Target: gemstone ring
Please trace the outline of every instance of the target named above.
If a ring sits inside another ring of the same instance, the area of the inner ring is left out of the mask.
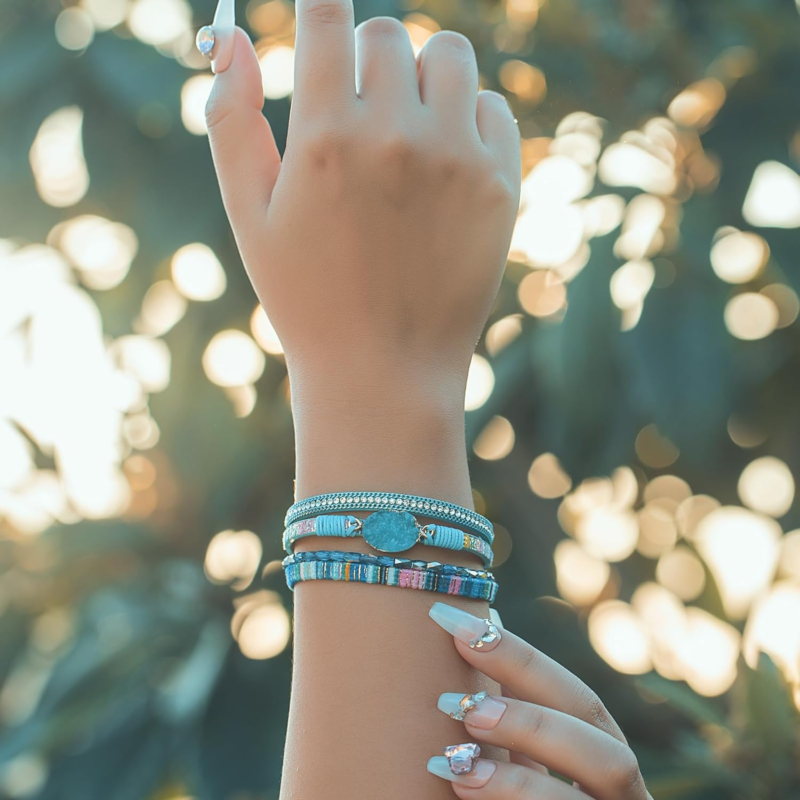
[[[475,743],[466,743],[464,744],[452,745],[444,748],[444,754],[447,759],[451,772],[456,775],[460,775],[468,773],[474,768],[475,763],[480,755],[481,750],[479,745]]]

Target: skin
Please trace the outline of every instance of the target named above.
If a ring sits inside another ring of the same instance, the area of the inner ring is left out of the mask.
[[[206,111],[211,146],[223,199],[250,280],[284,346],[290,381],[297,451],[296,500],[329,491],[362,489],[415,493],[473,507],[464,435],[464,394],[469,364],[499,287],[519,202],[520,180],[519,132],[503,96],[478,90],[478,72],[471,44],[461,35],[445,31],[432,36],[416,61],[406,31],[395,19],[375,18],[354,29],[350,0],[298,0],[295,86],[286,151],[282,160],[265,117],[259,64],[246,33],[236,28],[231,66],[218,73]],[[447,745],[469,740],[463,726],[435,708],[440,693],[488,690],[497,695],[514,672],[488,653],[464,653],[427,615],[440,594],[316,580],[296,586],[292,697],[281,791],[282,800],[452,799],[453,785],[426,772],[427,759]],[[457,789],[466,797],[586,797],[576,789],[568,796],[528,758],[509,756],[502,727],[485,741],[484,755],[502,764],[483,789]],[[416,546],[410,557],[477,566],[476,556]],[[551,749],[528,748],[534,758],[582,758],[559,745],[564,733],[556,725]],[[449,602],[483,618],[489,614],[485,602],[446,597]],[[595,745],[600,716],[568,736]],[[534,673],[518,687],[521,698],[536,701]],[[331,549],[331,542],[308,537],[296,549]],[[576,721],[586,709],[565,705],[559,713]],[[347,549],[368,552],[362,540],[348,540]],[[520,705],[507,719],[525,725]],[[613,795],[641,800],[642,792]],[[627,766],[633,754],[621,744]],[[537,780],[556,787],[541,792]],[[577,679],[566,673],[573,691]]]

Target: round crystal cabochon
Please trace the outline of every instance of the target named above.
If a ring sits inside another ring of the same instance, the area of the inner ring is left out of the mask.
[[[409,512],[385,511],[376,511],[364,519],[362,531],[365,542],[378,551],[392,553],[405,551],[413,547],[419,537],[414,518]]]
[[[205,58],[210,59],[215,42],[215,36],[213,28],[210,26],[203,26],[198,32],[196,38],[196,47]]]

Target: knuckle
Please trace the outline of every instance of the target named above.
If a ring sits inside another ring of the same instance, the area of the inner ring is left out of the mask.
[[[539,654],[535,648],[527,644],[514,655],[514,671],[521,673],[530,673],[535,671],[538,665],[539,658]]]
[[[585,720],[600,729],[610,733],[614,733],[617,727],[611,715],[597,694],[586,686],[582,690],[583,695],[582,704],[585,708]]]
[[[359,33],[363,35],[386,36],[407,35],[406,30],[402,23],[397,18],[386,16],[380,16],[371,18],[361,23],[358,27]]]
[[[383,161],[392,164],[398,164],[402,166],[407,164],[416,157],[417,146],[413,137],[405,132],[395,131],[381,139],[378,145],[379,158]]]
[[[302,7],[302,16],[312,25],[334,25],[349,24],[352,19],[352,5],[344,0],[340,2],[336,0],[306,0]]]
[[[536,741],[539,737],[543,735],[547,724],[547,715],[544,709],[533,705],[525,710],[525,713],[520,725],[524,737],[526,741]]]
[[[324,167],[331,163],[343,160],[349,150],[349,138],[333,126],[318,123],[313,129],[306,130],[303,140],[304,149],[307,156],[317,167]]]
[[[503,175],[496,171],[486,180],[485,190],[488,200],[489,206],[516,206],[518,203],[518,193],[514,185]]]
[[[508,797],[521,798],[536,795],[535,778],[535,773],[531,770],[518,765],[515,765],[508,770],[508,782],[507,780]]]
[[[204,114],[207,128],[210,132],[220,127],[223,122],[231,115],[232,110],[232,106],[224,101],[221,97],[212,93],[209,97],[204,108]]]
[[[440,178],[450,180],[463,174],[466,170],[466,162],[463,156],[453,151],[445,151],[439,153],[436,161],[436,168]]]
[[[620,754],[611,768],[608,781],[613,785],[623,798],[630,796],[639,796],[644,787],[644,783],[637,757],[629,747],[622,747]]]

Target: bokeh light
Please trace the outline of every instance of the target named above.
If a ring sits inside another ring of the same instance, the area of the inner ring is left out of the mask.
[[[255,383],[264,371],[265,365],[264,353],[250,336],[240,331],[231,329],[222,331],[215,335],[209,343],[203,355],[203,367],[209,379],[214,383],[223,387],[237,387]]]
[[[510,422],[505,418],[499,415],[492,418],[478,436],[473,446],[474,452],[479,458],[489,461],[496,461],[504,458],[510,453],[514,446],[515,438],[514,430]]]
[[[765,161],[756,168],[742,208],[742,213],[748,224],[758,227],[795,228],[800,226],[800,176],[788,166],[776,161]]]
[[[56,207],[67,207],[75,204],[83,198],[89,187],[89,176],[83,150],[82,137],[83,111],[77,106],[68,106],[52,113],[42,122],[30,151],[30,162],[38,192],[43,202]]]
[[[738,491],[743,504],[754,510],[778,518],[784,516],[792,506],[795,494],[794,478],[787,465],[779,459],[772,457],[764,457],[752,461],[743,471],[738,482]]]
[[[194,243],[181,247],[174,255],[171,262],[172,278],[177,289],[188,299],[198,301],[210,301],[219,298],[224,292],[227,286],[226,275],[216,255],[206,244]]]
[[[488,360],[476,353],[472,358],[467,381],[465,395],[465,410],[469,411],[477,409],[484,405],[491,395],[495,383],[494,372]]]
[[[708,513],[697,525],[693,538],[699,552],[715,578],[727,615],[735,621],[744,618],[752,602],[773,581],[778,561],[780,540],[782,533],[779,525],[770,518],[742,508],[726,506]]]
[[[649,671],[652,667],[647,629],[642,621],[629,605],[620,601],[610,600],[596,605],[590,613],[588,621],[590,641],[600,656],[616,670],[625,674],[641,674]]]
[[[731,334],[740,339],[750,341],[764,338],[772,333],[776,329],[779,319],[778,308],[770,298],[762,294],[751,292],[735,295],[728,303],[725,309],[725,324]]]

